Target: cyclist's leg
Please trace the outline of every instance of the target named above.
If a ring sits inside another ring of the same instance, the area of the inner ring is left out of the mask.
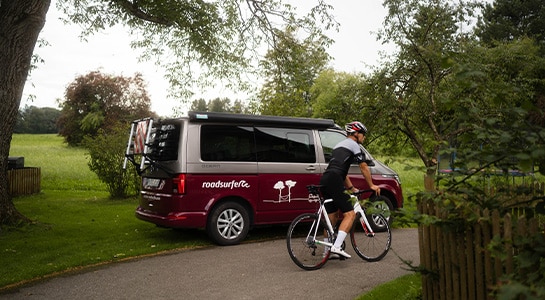
[[[352,203],[350,201],[350,196],[344,192],[344,184],[342,178],[341,178],[338,183],[341,183],[334,186],[329,191],[331,192],[335,206],[341,210],[343,214],[343,219],[340,225],[337,233],[337,237],[332,248],[332,252],[342,255],[348,258],[351,256],[342,250],[342,245],[347,235],[351,228],[353,222],[355,218],[355,213],[353,209]],[[328,213],[332,213],[329,210]]]
[[[355,211],[353,209],[349,211],[344,213],[343,214],[343,220],[342,220],[340,225],[339,226],[339,231],[343,231],[346,233],[350,231],[352,227],[352,225],[355,219],[356,215]]]
[[[324,199],[328,200],[333,198],[330,192],[331,189],[327,187],[329,187],[337,185],[336,178],[330,173],[326,173],[321,177],[320,184],[322,187],[321,191]],[[328,215],[329,220],[334,230],[338,220],[338,209],[334,202],[326,202],[324,206]],[[328,239],[327,233],[324,229],[324,241]]]

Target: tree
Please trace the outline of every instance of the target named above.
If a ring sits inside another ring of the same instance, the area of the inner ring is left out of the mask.
[[[136,119],[155,115],[150,109],[150,99],[145,88],[145,84],[141,75],[136,73],[134,77],[114,76],[95,71],[83,76],[78,76],[66,89],[64,102],[60,103],[62,110],[57,123],[61,134],[69,145],[75,146],[80,144],[85,136],[95,136],[100,128],[107,131],[120,123],[127,123]]]
[[[208,110],[214,112],[225,112],[230,111],[231,107],[231,102],[229,98],[215,98],[208,103]]]
[[[532,85],[536,82],[531,74],[545,66],[545,59],[539,56],[539,49],[531,40],[527,39],[498,45],[493,48],[477,46],[467,51],[466,60],[452,68],[456,76],[454,89],[458,91],[458,99],[462,106],[467,108],[464,114],[454,114],[461,127],[470,128],[457,136],[455,167],[462,171],[450,176],[441,176],[440,190],[417,194],[420,200],[431,199],[438,218],[433,221],[434,216],[418,216],[424,225],[435,224],[444,232],[460,232],[463,237],[472,234],[473,226],[481,217],[480,210],[496,210],[502,219],[505,214],[510,214],[514,221],[502,223],[500,231],[516,233],[505,244],[498,234],[490,241],[486,241],[485,248],[494,250],[493,257],[503,263],[508,254],[516,253],[512,271],[496,283],[495,287],[488,286],[479,293],[493,293],[493,299],[542,299],[545,294],[543,275],[545,271],[543,251],[545,241],[543,232],[526,236],[520,236],[522,219],[530,218],[536,213],[543,211],[543,196],[539,189],[532,186],[532,179],[525,178],[523,186],[517,183],[513,175],[533,170],[533,163],[545,159],[545,128],[529,121],[528,114],[534,112]],[[437,278],[443,278],[450,269],[448,263],[445,268],[434,269]],[[458,250],[471,256],[472,246],[468,248]],[[488,282],[494,274],[482,274]],[[429,273],[430,269],[425,269],[422,274]],[[474,255],[482,255],[479,249]],[[439,242],[432,238],[431,244]],[[432,280],[433,284],[443,285]]]
[[[527,0],[523,1],[517,0],[496,0],[492,3],[485,3],[482,15],[479,19],[476,30],[477,35],[485,44],[492,45],[497,42],[507,42],[526,37],[534,39],[542,48],[545,47],[545,34],[543,30],[545,27],[545,3],[541,0]]]
[[[312,36],[301,42],[297,39],[295,29],[288,28],[282,34],[278,33],[279,39],[278,47],[268,52],[264,59],[260,62],[266,81],[259,92],[258,97],[260,104],[260,110],[262,114],[295,116],[308,117],[312,115],[310,96],[309,92],[315,79],[321,71],[325,69],[330,58],[323,46],[329,42],[327,38],[323,36],[316,37]]]
[[[85,27],[84,35],[122,24],[136,37],[131,46],[143,49],[143,59],[153,59],[166,70],[171,84],[183,91],[195,81],[208,86],[207,80],[198,81],[209,75],[217,75],[209,78],[228,78],[239,79],[242,71],[256,65],[248,56],[257,57],[256,49],[263,45],[276,46],[275,25],[305,28],[312,34],[320,33],[323,25],[327,30],[336,25],[330,13],[331,7],[320,0],[307,16],[297,17],[295,8],[279,0],[265,1],[248,0],[244,1],[233,0],[206,2],[197,0],[183,1],[141,1],[119,0],[98,2],[90,0],[61,0],[57,3],[66,13],[70,21]],[[2,1],[0,7],[0,71],[0,119],[4,122],[0,136],[0,224],[16,224],[22,217],[16,210],[7,191],[7,157],[24,86],[30,69],[32,55],[39,33],[43,27],[51,0],[29,0],[25,1]],[[204,77],[194,76],[194,62],[202,67]],[[316,25],[315,19],[320,20],[320,26]]]
[[[190,108],[190,111],[208,111],[208,105],[205,99],[201,98],[200,99],[194,100]]]
[[[23,109],[19,111],[18,117],[14,133],[30,133],[37,134],[58,133],[56,122],[60,115],[60,110],[53,108],[46,107],[44,108],[40,108],[33,106],[28,106]]]
[[[8,157],[12,135],[16,122],[24,86],[30,69],[33,51],[39,34],[45,23],[45,16],[50,4],[49,0],[36,0],[32,1],[3,1],[0,6],[0,53],[0,86],[0,119],[3,123],[0,133],[0,224],[17,224],[22,221],[28,221],[15,208],[8,193],[7,174]]]
[[[331,69],[328,69],[321,72],[314,82],[310,90],[310,94],[313,99],[313,117],[334,119],[338,124],[344,124],[356,120],[360,120],[365,124],[369,125],[374,120],[361,120],[361,111],[370,109],[366,104],[366,99],[367,93],[365,92],[366,84],[364,76],[342,72],[337,72]]]
[[[317,5],[311,9],[308,15],[300,17],[296,15],[296,8],[282,0],[261,1],[251,0],[202,1],[198,0],[182,1],[164,1],[158,2],[121,0],[97,2],[93,0],[62,0],[59,6],[66,14],[70,22],[86,26],[85,35],[119,24],[124,25],[135,38],[131,46],[143,49],[142,58],[151,59],[166,70],[168,79],[176,87],[172,94],[182,100],[190,94],[192,86],[210,87],[217,79],[227,79],[231,83],[235,82],[246,88],[242,78],[242,70],[256,72],[256,61],[261,55],[255,49],[265,46],[275,48],[280,38],[277,27],[286,26],[305,29],[310,36],[320,34],[322,26],[329,29],[337,25],[328,11],[332,8],[321,0],[317,0]],[[315,19],[320,20],[320,25],[316,25]],[[200,63],[196,69],[194,61]]]
[[[476,32],[477,36],[488,46],[493,47],[503,47],[507,44],[512,44],[512,47],[517,48],[522,43],[527,46],[532,43],[527,40],[530,39],[541,49],[539,53],[541,57],[545,57],[545,34],[543,30],[545,27],[545,2],[538,0],[517,1],[509,0],[495,0],[493,5],[489,3],[484,6],[483,14],[477,25]],[[528,121],[537,126],[545,126],[545,116],[543,113],[545,106],[545,82],[543,79],[544,69],[537,64],[533,64],[532,72],[526,72],[526,76],[533,78],[533,83],[526,88],[533,93],[533,106],[537,109],[533,109],[528,116]],[[518,65],[507,57],[506,62],[512,62],[513,70],[518,70]],[[536,162],[545,170],[545,160]],[[534,45],[529,45],[530,49],[534,49]]]
[[[236,100],[231,106],[231,100],[228,98],[218,98],[220,97],[207,101],[201,98],[193,101],[190,110],[193,111],[200,111],[207,112],[205,111],[216,112],[220,112],[243,113],[248,113],[250,112],[249,108],[244,105],[241,100]]]
[[[385,26],[378,38],[395,43],[399,49],[392,61],[384,64],[383,68],[376,71],[370,84],[373,88],[378,109],[369,113],[380,113],[379,118],[382,122],[378,127],[385,133],[400,131],[411,144],[427,169],[427,176],[431,177],[435,174],[438,154],[455,136],[467,129],[461,128],[456,120],[458,115],[463,114],[471,103],[463,102],[452,93],[452,71],[453,61],[457,61],[469,39],[468,34],[463,31],[461,26],[469,15],[466,10],[469,6],[462,2],[458,4],[437,0],[418,1],[387,0],[384,4],[388,6],[389,13],[384,22]]]

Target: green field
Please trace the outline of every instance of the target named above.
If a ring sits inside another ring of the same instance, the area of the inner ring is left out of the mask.
[[[18,197],[13,200],[16,207],[19,211],[32,220],[33,224],[18,228],[3,228],[0,232],[0,266],[0,291],[23,283],[92,265],[97,265],[170,250],[211,245],[203,230],[180,230],[162,229],[135,218],[134,213],[138,199],[113,200],[109,198],[106,187],[88,168],[85,150],[67,147],[57,135],[14,135],[9,156],[24,156],[25,167],[40,167],[42,176],[42,193],[30,196]],[[414,175],[415,171],[406,170],[406,160],[391,161],[390,165],[400,173],[406,196],[417,189],[422,183],[421,175]],[[285,227],[252,230],[247,241],[283,237],[285,233]],[[406,200],[406,206],[411,206],[411,202]]]

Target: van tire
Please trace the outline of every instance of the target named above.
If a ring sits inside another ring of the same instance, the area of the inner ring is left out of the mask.
[[[220,204],[216,207],[213,210],[209,216],[206,230],[209,237],[217,244],[225,246],[238,244],[246,238],[250,227],[249,216],[247,209],[242,205],[236,202],[229,201]]]
[[[393,214],[394,208],[392,203],[390,199],[383,195],[378,196],[370,197],[371,205],[378,209],[380,209],[386,212],[384,217],[388,222],[389,225],[391,225],[393,220]],[[373,216],[368,216],[371,221],[374,230],[384,229],[386,227],[378,220],[384,220],[379,218],[373,218]]]

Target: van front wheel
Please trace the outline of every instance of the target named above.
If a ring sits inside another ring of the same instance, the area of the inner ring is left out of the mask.
[[[220,245],[232,245],[239,244],[247,236],[250,226],[248,213],[244,206],[235,202],[225,202],[214,208],[209,217],[207,227],[207,232],[210,238],[216,243]]]

